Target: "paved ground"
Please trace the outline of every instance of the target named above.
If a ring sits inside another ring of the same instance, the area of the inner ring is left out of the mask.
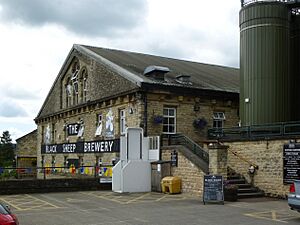
[[[245,200],[232,203],[226,201],[224,205],[216,204],[209,204],[203,205],[201,199],[193,198],[182,194],[178,195],[172,195],[156,193],[126,194],[118,194],[107,191],[96,191],[92,192],[78,192],[20,195],[14,195],[0,196],[0,201],[4,202],[10,205],[13,211],[18,217],[20,221],[20,225],[170,225],[230,225],[234,224],[253,225],[277,225],[281,224],[300,225],[300,214],[289,209],[285,200],[263,199]]]

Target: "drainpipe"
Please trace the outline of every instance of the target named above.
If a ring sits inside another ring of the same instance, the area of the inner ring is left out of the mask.
[[[148,107],[147,103],[148,105],[147,100],[147,93],[145,93],[143,94],[144,108],[144,119],[143,117],[144,121],[144,135],[146,138],[147,134],[147,121],[148,117],[147,116]]]

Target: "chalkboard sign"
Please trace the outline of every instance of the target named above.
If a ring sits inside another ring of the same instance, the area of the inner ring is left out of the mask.
[[[204,175],[204,183],[203,196],[203,200],[204,204],[207,202],[219,202],[223,204],[224,204],[224,200],[223,183],[223,177],[219,175]]]
[[[288,144],[285,144],[283,150],[283,182],[286,183],[292,183],[295,179],[299,180],[300,178],[300,143],[292,143]]]

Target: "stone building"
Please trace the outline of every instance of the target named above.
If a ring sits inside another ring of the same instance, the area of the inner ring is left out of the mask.
[[[152,136],[169,135],[181,133],[201,145],[206,139],[207,128],[216,127],[230,127],[238,125],[239,77],[238,69],[143,54],[81,45],[74,45],[69,53],[46,98],[35,120],[37,127],[37,162],[39,166],[46,165],[65,166],[71,162],[77,165],[93,166],[99,162],[110,163],[114,158],[118,157],[120,136],[124,134],[126,127],[143,127],[145,136]]]
[[[26,168],[35,168],[37,164],[37,130],[35,130],[17,139],[16,140],[17,143],[16,148],[16,163],[17,167]]]

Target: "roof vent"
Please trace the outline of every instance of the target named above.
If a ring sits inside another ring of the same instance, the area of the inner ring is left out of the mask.
[[[159,80],[164,80],[165,76],[164,75],[169,72],[170,72],[170,69],[167,67],[165,67],[152,65],[147,67],[146,67],[143,74],[146,76],[150,77],[154,77],[152,78]]]
[[[192,83],[190,79],[192,77],[189,75],[178,75],[177,77],[176,75],[176,80],[178,83],[191,85]]]

